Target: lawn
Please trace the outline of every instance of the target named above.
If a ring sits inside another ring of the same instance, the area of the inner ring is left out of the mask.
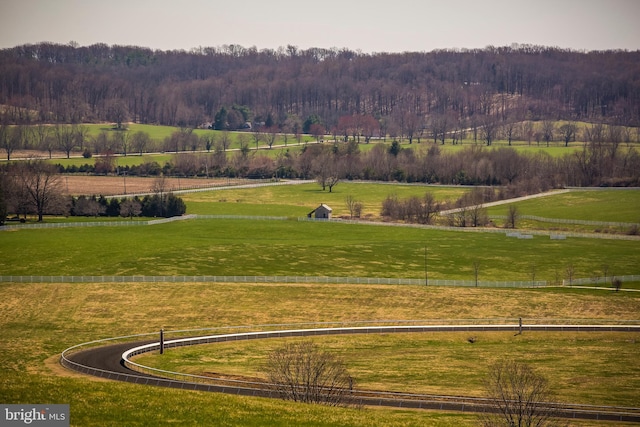
[[[330,408],[264,399],[158,388],[100,380],[66,371],[56,363],[63,348],[94,339],[157,331],[219,326],[311,322],[343,322],[382,319],[448,319],[542,317],[606,320],[638,318],[640,299],[634,294],[588,291],[513,290],[340,285],[166,284],[162,283],[98,284],[30,284],[2,283],[0,287],[0,327],[4,333],[0,345],[0,399],[4,403],[70,403],[72,425],[129,425],[136,426],[174,424],[185,425],[254,426],[270,425],[323,426],[477,426],[476,415],[392,409],[352,409]],[[388,335],[365,341],[326,341],[329,347],[349,350],[358,345],[359,362],[353,368],[383,388],[413,383],[420,387],[442,387],[445,382],[436,369],[444,367],[452,372],[472,366],[471,372],[458,378],[450,390],[463,390],[466,382],[473,390],[490,362],[510,342],[509,355],[522,354],[526,361],[568,378],[566,383],[553,382],[565,401],[614,402],[625,403],[631,394],[627,387],[637,385],[638,364],[636,359],[627,360],[629,349],[636,349],[638,341],[613,334],[605,336],[596,345],[587,335],[549,336],[542,346],[533,333],[515,337],[482,335],[473,347],[466,342],[466,336],[410,335],[399,340]],[[570,370],[560,371],[552,366],[566,355],[585,360],[590,354],[571,355],[570,348],[556,354],[553,345],[563,343],[587,351],[594,350],[590,365],[577,375],[569,360],[559,363]],[[411,363],[404,382],[400,376],[403,372],[381,372],[378,377],[367,371],[366,365],[397,364],[399,355],[406,354]],[[588,376],[595,372],[604,379],[590,399],[574,384],[598,380]],[[222,354],[229,359],[232,371],[239,359],[231,357],[232,349],[224,349]],[[615,425],[599,422],[574,421],[573,426]],[[622,367],[626,376],[618,382],[604,376],[607,372],[616,377]],[[434,369],[423,371],[422,358],[432,361]],[[438,356],[453,354],[450,365]],[[248,349],[243,344],[237,347],[238,356]],[[387,351],[395,347],[403,352]]]

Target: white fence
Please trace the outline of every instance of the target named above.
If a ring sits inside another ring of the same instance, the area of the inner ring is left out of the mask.
[[[548,218],[530,215],[518,215],[518,219],[524,219],[542,222],[565,224],[586,225],[608,227],[629,227],[640,226],[638,223],[616,222],[595,221],[574,219],[552,218]],[[491,215],[490,218],[495,219],[508,219],[507,215]]]
[[[591,285],[599,285],[612,286],[612,282],[616,279],[621,281],[623,285],[626,282],[640,282],[640,275],[631,275],[619,276],[616,275],[604,277],[605,276],[597,277],[586,278],[570,279],[572,280],[567,279],[563,280],[563,285],[568,286]]]
[[[233,276],[125,276],[51,276],[28,275],[24,276],[0,276],[0,282],[35,283],[137,283],[141,282],[166,283],[284,283],[349,284],[396,285],[425,285],[425,279],[399,278],[334,277],[320,276],[245,276],[241,275]],[[547,281],[510,281],[440,280],[428,279],[428,286],[473,287],[496,288],[530,288],[547,286]]]
[[[98,221],[76,222],[49,223],[10,225],[0,226],[0,230],[35,229],[69,228],[74,227],[84,228],[89,227],[126,227],[155,225],[177,221],[197,219],[238,219],[261,220],[287,220],[287,217],[275,216],[253,216],[231,215],[203,215],[191,214],[189,215],[176,216],[168,218],[162,218],[151,220],[114,220]]]

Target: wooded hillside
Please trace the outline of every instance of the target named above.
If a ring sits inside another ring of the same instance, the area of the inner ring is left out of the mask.
[[[128,121],[192,127],[214,122],[221,109],[245,112],[240,121],[272,122],[283,129],[292,116],[300,123],[321,123],[328,131],[344,115],[371,115],[381,122],[384,130],[393,129],[402,135],[407,128],[441,124],[447,129],[468,128],[490,122],[514,122],[524,120],[579,120],[629,126],[640,126],[640,52],[616,51],[584,52],[528,45],[467,50],[445,50],[422,52],[364,54],[346,49],[300,49],[290,45],[277,50],[249,48],[233,45],[187,51],[159,51],[141,47],[98,44],[87,47],[43,43],[0,50],[0,104],[4,105],[4,123],[46,122],[71,123],[106,121]],[[233,127],[226,121],[222,126]]]

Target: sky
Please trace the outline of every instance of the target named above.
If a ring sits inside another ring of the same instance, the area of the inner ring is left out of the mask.
[[[428,51],[436,49],[469,48],[483,48],[487,46],[509,46],[514,43],[550,46],[579,50],[640,49],[640,0],[323,0],[312,2],[301,0],[64,0],[0,0],[0,48],[47,41],[65,44],[73,41],[81,46],[102,43],[110,45],[133,45],[165,50],[213,47],[234,44],[261,49],[272,49],[293,45],[299,48],[346,48],[366,53],[383,52]]]

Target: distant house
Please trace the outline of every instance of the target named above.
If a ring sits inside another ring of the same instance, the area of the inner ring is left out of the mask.
[[[322,204],[308,214],[309,218],[313,217],[317,219],[330,219],[332,215],[332,208],[325,204]]]

